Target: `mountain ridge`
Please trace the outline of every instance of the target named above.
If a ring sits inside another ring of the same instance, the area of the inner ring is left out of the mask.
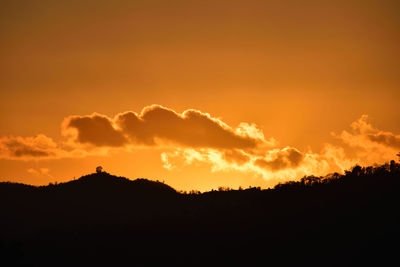
[[[280,184],[272,189],[263,189],[256,187],[239,190],[222,188],[218,191],[181,193],[161,182],[142,179],[131,180],[104,173],[90,174],[69,182],[38,187],[20,184],[0,183],[0,257],[10,266],[199,266],[209,265],[230,266],[325,266],[386,265],[396,260],[398,246],[400,217],[398,210],[400,199],[400,164],[393,161],[384,165],[367,167],[356,166],[343,174],[334,174],[324,177],[306,176],[299,180]]]

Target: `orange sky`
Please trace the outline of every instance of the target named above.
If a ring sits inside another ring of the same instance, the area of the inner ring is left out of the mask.
[[[0,13],[0,179],[36,184],[65,181],[94,171],[96,165],[102,165],[107,172],[132,178],[141,177],[163,180],[175,188],[208,190],[220,186],[235,187],[253,185],[267,187],[290,178],[295,179],[304,174],[323,174],[344,169],[357,163],[364,164],[378,163],[393,159],[400,150],[400,114],[398,105],[400,98],[400,25],[398,1],[271,1],[98,1],[79,1],[3,1]],[[139,122],[131,121],[124,126],[117,116],[128,113]],[[74,118],[80,121],[69,125]]]

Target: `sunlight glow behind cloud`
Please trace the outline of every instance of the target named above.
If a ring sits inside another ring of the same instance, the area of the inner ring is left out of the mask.
[[[263,131],[254,124],[241,123],[235,128],[214,117],[207,113],[192,109],[187,110],[180,114],[171,109],[158,105],[144,107],[140,114],[130,111],[118,114],[113,118],[96,113],[85,116],[69,116],[62,122],[62,133],[65,139],[59,144],[43,134],[32,137],[4,137],[0,139],[0,157],[4,159],[19,160],[32,160],[83,157],[90,155],[107,155],[111,150],[115,151],[122,150],[129,151],[133,149],[145,147],[160,150],[163,167],[169,170],[176,170],[184,166],[206,165],[214,172],[236,171],[243,173],[251,173],[266,180],[274,179],[280,181],[298,178],[305,175],[322,175],[332,172],[341,172],[356,164],[370,164],[394,158],[400,147],[400,135],[382,131],[372,126],[366,114],[351,124],[352,131],[343,131],[339,134],[331,134],[342,142],[343,146],[326,143],[320,152],[302,151],[294,147],[279,147],[277,141],[272,137],[266,140]],[[48,171],[31,169],[27,171],[34,175],[47,175]]]

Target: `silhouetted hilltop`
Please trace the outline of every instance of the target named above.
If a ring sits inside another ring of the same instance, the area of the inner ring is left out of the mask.
[[[1,258],[9,266],[202,266],[218,265],[229,266],[357,266],[361,265],[384,266],[397,260],[400,218],[400,164],[393,161],[380,166],[362,167],[356,166],[342,175],[337,173],[323,177],[307,176],[299,180],[277,185],[274,189],[263,189],[255,187],[241,190],[222,188],[218,191],[182,194],[165,184],[144,179],[131,180],[114,176],[104,172],[87,175],[69,182],[37,187],[12,183],[0,183],[0,248]]]
[[[76,193],[79,192],[87,194],[103,193],[107,194],[116,193],[117,195],[128,194],[156,197],[160,195],[176,194],[176,191],[171,187],[158,181],[153,181],[141,178],[135,180],[131,180],[124,177],[120,177],[112,175],[106,172],[102,172],[100,173],[95,173],[83,176],[79,179],[55,185],[51,185],[50,188],[52,189],[56,188],[61,191],[65,190]],[[49,189],[48,186],[44,187]]]
[[[171,187],[158,181],[152,181],[145,179],[130,180],[126,178],[112,175],[105,172],[95,173],[83,176],[81,178],[63,183],[51,183],[46,186],[34,186],[15,183],[0,183],[0,191],[2,200],[11,202],[17,199],[33,198],[31,201],[39,200],[44,198],[51,203],[55,201],[71,201],[71,203],[79,202],[83,203],[88,202],[92,202],[92,204],[104,204],[104,202],[112,203],[116,201],[128,201],[139,200],[154,201],[175,196],[178,193]]]

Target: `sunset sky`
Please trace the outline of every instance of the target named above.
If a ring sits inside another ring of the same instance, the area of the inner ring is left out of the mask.
[[[210,190],[219,186],[240,187],[257,186],[268,187],[290,179],[298,179],[305,175],[324,175],[335,171],[340,172],[356,164],[382,163],[394,159],[400,151],[400,1],[393,0],[337,1],[306,0],[302,1],[233,1],[164,1],[160,0],[136,1],[1,1],[0,14],[0,181],[13,181],[39,185],[70,180],[95,171],[96,166],[101,165],[106,172],[135,179],[141,177],[164,181],[178,190]]]

